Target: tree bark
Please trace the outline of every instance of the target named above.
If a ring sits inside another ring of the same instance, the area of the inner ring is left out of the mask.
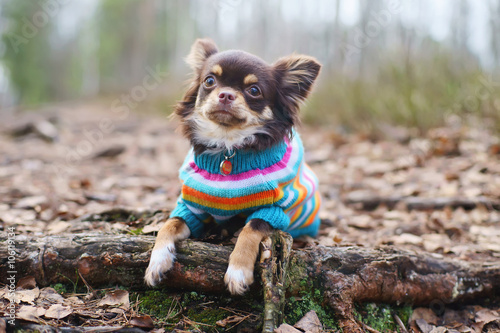
[[[285,281],[286,295],[297,295],[304,291],[320,289],[325,303],[332,307],[341,325],[348,331],[361,331],[352,314],[354,302],[377,302],[420,305],[476,302],[500,297],[500,263],[469,262],[446,259],[440,256],[426,253],[417,253],[394,248],[328,247],[318,246],[313,248],[291,251]],[[38,237],[22,235],[16,235],[16,254],[15,262],[16,278],[30,275],[35,277],[40,287],[61,282],[78,281],[78,271],[92,287],[119,285],[135,288],[144,288],[143,275],[148,263],[151,249],[154,243],[154,236],[145,236],[81,234],[75,235]],[[232,247],[217,245],[191,240],[179,242],[176,264],[162,282],[163,286],[218,293],[225,291],[223,279]],[[4,283],[9,275],[7,237],[0,236],[0,281]],[[280,291],[270,284],[268,290],[279,295]]]
[[[263,325],[262,333],[272,333],[283,321],[286,296],[286,278],[290,261],[290,254],[292,250],[293,240],[289,233],[279,232],[274,232],[271,237],[265,239],[261,244],[260,268],[264,302]]]

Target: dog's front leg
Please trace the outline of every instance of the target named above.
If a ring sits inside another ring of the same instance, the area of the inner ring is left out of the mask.
[[[158,233],[151,256],[150,262],[145,275],[145,282],[152,287],[161,281],[162,275],[172,268],[175,257],[175,242],[181,240],[188,238],[190,235],[190,230],[182,218],[176,217],[167,220]]]
[[[228,269],[225,275],[224,280],[231,294],[243,294],[254,281],[253,275],[254,271],[254,266],[258,255],[260,242],[271,233],[272,227],[266,222],[260,219],[252,219],[247,223],[238,237],[234,250],[230,256]]]

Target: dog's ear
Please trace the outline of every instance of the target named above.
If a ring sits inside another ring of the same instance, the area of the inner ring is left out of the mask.
[[[186,61],[191,68],[195,73],[199,73],[203,67],[203,65],[207,58],[214,54],[218,52],[216,44],[210,39],[197,39],[193,44],[191,48],[190,52],[186,58]]]
[[[300,105],[307,97],[315,80],[319,73],[321,66],[315,58],[308,56],[296,54],[281,58],[273,64],[276,79],[278,83],[278,102],[283,112],[286,113],[285,117],[290,117],[289,120],[294,124],[298,118],[298,112]]]

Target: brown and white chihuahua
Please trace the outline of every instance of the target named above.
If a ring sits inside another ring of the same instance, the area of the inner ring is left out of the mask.
[[[156,285],[165,273],[172,268],[175,257],[175,242],[193,236],[197,237],[201,235],[205,224],[211,221],[222,223],[235,216],[245,216],[246,224],[238,237],[224,280],[231,294],[242,294],[253,281],[253,274],[260,243],[275,228],[290,232],[294,237],[306,234],[315,236],[319,227],[318,213],[320,199],[317,189],[317,178],[303,161],[303,147],[293,125],[297,124],[300,103],[306,99],[320,70],[320,64],[312,57],[301,55],[292,55],[282,58],[270,65],[259,58],[246,52],[234,50],[219,52],[213,41],[206,39],[195,40],[187,59],[194,75],[183,100],[177,104],[175,113],[180,119],[182,132],[191,142],[192,148],[181,168],[182,192],[177,202],[177,206],[159,232],[145,276],[145,282],[150,285]]]

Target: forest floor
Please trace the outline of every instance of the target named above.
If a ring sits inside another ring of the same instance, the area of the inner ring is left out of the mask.
[[[413,137],[410,130],[387,127],[387,139],[374,141],[362,135],[343,135],[327,128],[312,128],[304,125],[299,128],[306,150],[306,160],[319,177],[323,203],[321,214],[323,222],[319,237],[297,239],[294,247],[329,246],[346,246],[377,247],[390,245],[407,250],[432,253],[436,256],[486,262],[498,262],[500,258],[500,139],[487,131],[462,125],[458,120],[446,127],[433,130],[423,137]],[[16,234],[45,235],[88,233],[155,234],[163,221],[123,215],[115,220],[81,219],[88,214],[102,214],[120,206],[129,211],[168,211],[173,208],[180,189],[178,170],[189,147],[188,142],[175,131],[175,123],[162,114],[112,113],[104,103],[49,106],[33,112],[3,116],[0,126],[0,228],[4,234],[13,226]],[[121,287],[91,292],[81,281],[40,288],[28,277],[18,283],[20,298],[16,306],[18,319],[50,326],[74,326],[141,327],[154,330],[227,331],[250,331],[259,324],[259,301],[251,295],[234,301],[229,295],[202,295],[196,292],[168,290],[125,290]],[[438,300],[431,308],[411,308],[402,324],[408,329],[425,332],[480,332],[500,324],[500,300],[478,300],[477,304],[449,307]],[[394,309],[385,305],[360,305],[358,315],[368,326],[381,331],[403,330],[394,321]],[[335,328],[326,310],[306,298],[290,300],[285,318],[292,325],[311,308],[317,312],[325,327]],[[7,317],[7,287],[0,289],[0,317]]]

